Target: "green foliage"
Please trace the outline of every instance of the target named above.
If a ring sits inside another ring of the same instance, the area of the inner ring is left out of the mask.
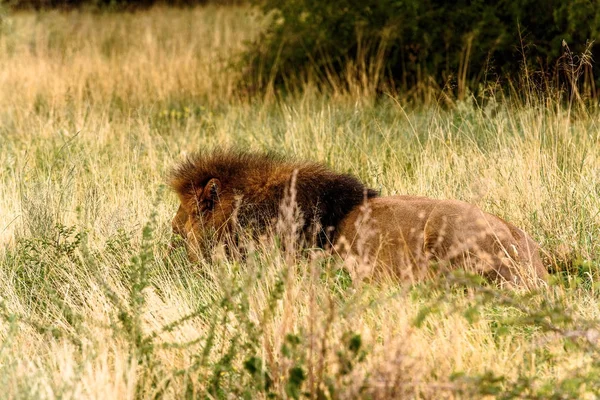
[[[592,355],[592,361],[589,369],[585,371],[576,370],[556,382],[549,383],[541,382],[524,367],[515,377],[496,373],[491,369],[482,373],[468,374],[463,371],[455,371],[449,378],[456,385],[456,394],[469,397],[493,396],[499,399],[530,398],[548,398],[559,399],[580,397],[589,383],[593,386],[592,392],[598,395],[600,390],[597,384],[600,380],[600,344],[597,340],[598,321],[576,318],[570,306],[558,301],[550,299],[545,291],[560,288],[543,289],[540,293],[530,292],[502,291],[492,286],[481,286],[480,280],[459,272],[449,275],[447,282],[433,282],[427,285],[439,294],[422,306],[414,325],[419,328],[426,327],[426,320],[434,314],[461,314],[470,324],[481,323],[480,318],[484,314],[490,318],[489,324],[497,345],[501,342],[500,337],[510,337],[518,334],[531,337],[534,332],[550,333],[562,339],[564,347],[575,353]],[[467,305],[455,303],[456,297],[449,294],[451,288],[461,284],[471,300]],[[551,364],[552,354],[540,347],[536,356]]]
[[[24,317],[37,331],[43,334],[48,333],[54,337],[66,337],[76,344],[80,344],[80,339],[76,337],[74,333],[81,333],[81,324],[84,318],[65,297],[73,277],[72,269],[82,265],[77,250],[84,246],[85,240],[85,232],[77,232],[76,227],[68,227],[58,224],[51,229],[54,234],[51,238],[24,238],[19,241],[16,252],[9,255],[9,265],[13,264],[16,290],[23,296],[35,299],[40,307],[49,311],[54,314],[56,319],[49,324],[29,317]],[[71,300],[78,304],[85,300],[81,293],[70,293]],[[66,323],[70,330],[61,329],[58,322]]]
[[[430,76],[439,87],[453,88],[464,94],[467,86],[477,90],[477,85],[487,80],[495,81],[507,75],[516,78],[522,71],[524,64],[536,71],[552,71],[563,52],[562,40],[567,42],[575,54],[583,53],[589,41],[595,40],[600,32],[600,9],[594,1],[571,0],[567,1],[553,0],[541,3],[533,0],[452,2],[437,0],[369,0],[365,1],[341,0],[326,2],[311,0],[263,0],[258,2],[270,20],[267,30],[250,46],[245,55],[245,63],[257,79],[251,84],[260,86],[273,82],[280,85],[314,76],[327,81],[332,76],[345,75],[348,63],[359,66],[355,73],[366,73],[368,79],[380,79],[383,74],[398,88],[409,89],[426,82]]]
[[[301,367],[298,366],[290,368],[289,373],[288,381],[286,385],[285,389],[287,396],[296,400],[300,398],[301,392],[301,387],[306,378],[304,370]]]
[[[263,392],[270,392],[273,384],[272,378],[266,370],[265,365],[262,359],[256,356],[252,356],[243,363],[245,370],[252,376],[252,380],[258,391]]]
[[[361,362],[365,359],[366,353],[362,348],[362,340],[361,335],[354,332],[347,332],[342,336],[342,341],[345,345],[345,347],[338,351],[337,354],[340,367],[339,375],[347,375],[352,372],[356,364]]]

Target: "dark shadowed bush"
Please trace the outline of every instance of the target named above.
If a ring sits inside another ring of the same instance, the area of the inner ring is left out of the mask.
[[[89,8],[98,10],[123,11],[132,11],[147,8],[156,5],[161,5],[179,7],[186,7],[210,4],[217,5],[227,5],[240,4],[245,2],[245,0],[9,0],[5,2],[10,8],[17,9],[33,9],[37,10],[54,9],[58,9],[67,10],[77,8]]]
[[[522,76],[524,64],[532,71],[543,71],[535,79],[541,82],[565,80],[557,63],[566,48],[562,46],[563,39],[575,54],[582,54],[590,41],[597,39],[600,27],[600,8],[596,0],[550,0],[542,2],[534,0],[453,1],[431,0],[338,0],[326,2],[315,0],[264,0],[259,2],[263,12],[271,17],[268,28],[247,50],[244,60],[254,79],[249,85],[260,87],[272,82],[278,85],[293,84],[311,77],[324,78],[325,83],[340,78],[344,82],[367,75],[369,79],[393,84],[396,88],[411,89],[423,83],[452,88],[459,95],[487,80],[507,82],[506,77]],[[597,66],[593,70],[588,66],[580,71],[589,91],[596,93],[592,75],[599,76]],[[597,54],[599,46],[593,46],[590,51]]]

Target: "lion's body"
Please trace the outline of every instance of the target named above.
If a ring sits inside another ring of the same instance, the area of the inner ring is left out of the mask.
[[[526,278],[545,279],[547,274],[540,260],[539,247],[526,233],[501,219],[467,203],[451,200],[436,200],[422,197],[406,196],[377,197],[376,192],[367,188],[351,175],[336,173],[319,164],[302,162],[288,162],[276,157],[256,154],[228,152],[217,152],[206,156],[199,155],[183,163],[173,172],[170,184],[180,197],[181,205],[173,221],[173,230],[186,238],[190,257],[210,251],[212,243],[232,234],[239,227],[259,233],[266,232],[280,218],[282,201],[294,199],[303,222],[300,227],[304,240],[312,240],[321,247],[334,247],[345,258],[357,260],[361,265],[382,266],[401,278],[413,280],[430,275],[430,267],[434,264],[441,268],[460,267],[473,268],[484,275],[509,282],[522,281]]]
[[[522,230],[496,216],[483,212],[477,207],[468,203],[452,200],[440,200],[414,196],[392,196],[372,199],[362,206],[355,209],[344,219],[338,228],[338,247],[350,249],[343,254],[352,253],[356,260],[368,265],[379,264],[406,280],[418,280],[432,274],[431,265],[436,264],[439,268],[460,267],[473,270],[493,279],[511,282],[520,282],[536,278],[546,279],[547,273],[541,262],[538,245]]]

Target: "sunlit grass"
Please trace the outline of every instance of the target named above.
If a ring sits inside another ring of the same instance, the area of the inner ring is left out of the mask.
[[[574,397],[597,390],[599,376],[596,324],[600,311],[597,294],[600,221],[600,153],[597,111],[568,110],[556,100],[532,99],[532,106],[491,96],[484,107],[467,100],[450,109],[433,104],[416,108],[397,95],[378,97],[357,91],[320,93],[310,85],[304,93],[261,97],[235,91],[239,76],[230,60],[258,32],[260,23],[250,8],[209,7],[186,10],[159,8],[131,14],[53,13],[11,15],[0,34],[0,383],[5,397],[124,398],[158,396],[266,397],[268,391],[287,398],[306,392],[341,398],[474,397],[520,389],[523,395],[546,397],[555,390]],[[505,292],[464,282],[457,287],[443,281],[410,287],[393,282],[352,282],[336,260],[320,254],[304,254],[292,266],[274,243],[254,244],[243,259],[217,258],[214,263],[191,264],[181,252],[166,254],[177,198],[164,187],[167,170],[187,152],[223,146],[275,151],[292,157],[321,161],[340,171],[352,173],[384,194],[410,194],[467,200],[526,229],[544,247],[546,265],[558,273],[559,284],[539,294]]]

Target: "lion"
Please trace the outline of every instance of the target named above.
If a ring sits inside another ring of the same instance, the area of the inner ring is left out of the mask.
[[[378,192],[367,187],[354,176],[335,172],[320,163],[289,161],[275,155],[226,150],[191,156],[172,171],[169,184],[179,197],[180,205],[172,223],[174,233],[184,238],[189,258],[193,260],[208,256],[216,243],[235,237],[240,230],[249,231],[258,236],[272,230],[281,215],[281,206],[286,199],[292,198],[299,218],[299,241],[338,253],[353,268],[365,267],[389,272],[403,280],[418,281],[439,272],[459,268],[470,269],[494,281],[509,285],[535,285],[546,280],[548,274],[540,259],[540,247],[527,233],[501,218],[483,211],[475,205],[456,200],[441,200],[415,196],[379,196]]]

